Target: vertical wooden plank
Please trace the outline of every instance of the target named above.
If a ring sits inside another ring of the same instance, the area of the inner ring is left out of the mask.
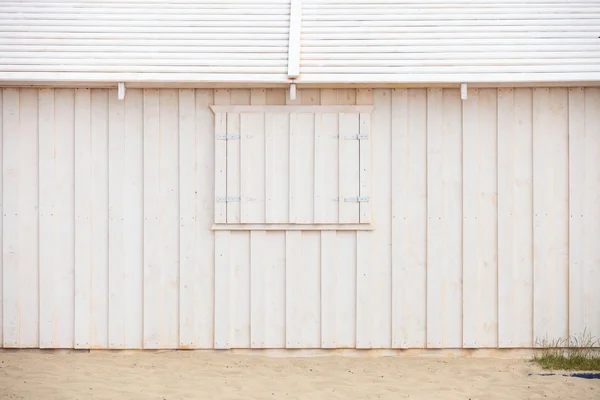
[[[265,113],[243,113],[241,116],[241,162],[240,192],[241,200],[241,223],[265,223],[265,192]]]
[[[123,347],[139,349],[143,346],[143,251],[143,232],[144,228],[143,213],[143,118],[143,91],[139,89],[129,89],[125,99],[125,133],[123,146],[125,160],[123,173],[124,177],[123,201],[123,226],[125,234],[123,240],[124,277],[122,298],[125,318],[122,335],[123,339]]]
[[[214,146],[214,116],[209,107],[213,102],[213,91],[208,89],[199,89],[195,91],[196,97],[196,136],[196,157],[195,170],[196,175],[195,184],[197,189],[195,207],[195,236],[196,240],[194,248],[196,262],[193,267],[193,278],[191,282],[183,281],[188,287],[193,286],[193,301],[190,306],[194,316],[194,346],[202,348],[212,348],[214,343],[214,288],[215,248],[213,232],[209,229],[215,218],[212,210],[214,178],[213,170],[215,161]]]
[[[359,136],[364,137],[359,140],[359,197],[369,198],[369,201],[359,203],[359,221],[362,223],[371,223],[371,201],[370,197],[371,191],[371,181],[370,177],[371,173],[371,115],[367,113],[360,113],[359,117],[360,121]]]
[[[268,328],[266,323],[267,313],[267,308],[265,299],[268,288],[266,284],[268,267],[266,247],[266,231],[250,231],[250,255],[251,259],[250,278],[250,304],[251,308],[250,325],[251,342],[250,345],[253,348],[267,348],[266,332]]]
[[[359,196],[360,190],[360,144],[356,137],[359,133],[360,125],[358,114],[342,113],[339,116],[339,223],[358,223],[360,220],[360,207],[358,202],[346,201],[347,198]]]
[[[108,180],[109,186],[108,190],[109,204],[109,233],[108,237],[109,261],[109,269],[108,273],[109,281],[109,297],[108,301],[109,313],[108,348],[124,348],[125,314],[125,290],[126,266],[124,258],[124,239],[127,234],[124,230],[124,188],[125,154],[124,144],[125,140],[125,100],[118,100],[117,89],[110,89],[109,94],[109,114],[108,118],[109,128],[108,138],[109,148],[109,176]]]
[[[2,309],[0,313],[2,325],[2,339],[3,347],[18,347],[20,342],[19,331],[20,326],[19,305],[20,290],[19,283],[19,278],[21,266],[21,247],[19,241],[19,185],[20,171],[21,167],[19,158],[20,138],[20,93],[18,89],[5,87],[2,91],[2,123],[0,129],[2,130],[3,150],[2,158],[3,164],[2,193],[3,218],[2,225],[3,236],[2,279]]]
[[[585,229],[586,250],[585,259],[585,287],[583,292],[584,304],[585,313],[583,325],[585,330],[595,337],[600,337],[600,314],[597,309],[600,302],[600,292],[594,282],[600,282],[600,250],[597,245],[600,241],[600,193],[600,88],[585,88],[585,103],[586,149],[585,200],[584,219],[586,224]],[[573,327],[573,334],[579,334],[577,328]],[[570,270],[576,267],[571,265]],[[583,175],[578,177],[581,179]],[[576,294],[578,292],[570,292]]]
[[[356,340],[358,348],[390,348],[392,344],[392,327],[391,318],[392,297],[391,244],[391,209],[390,205],[391,193],[391,139],[392,135],[391,122],[391,90],[374,90],[373,95],[373,103],[375,107],[372,118],[372,152],[377,155],[372,161],[372,175],[377,177],[372,183],[372,205],[373,213],[372,218],[377,224],[377,230],[372,232],[357,232],[357,334]],[[361,103],[366,102],[362,95],[357,97],[357,101]],[[378,292],[377,296],[371,295]]]
[[[475,89],[470,91],[468,98],[463,103],[463,253],[463,347],[471,348],[484,347],[497,347],[497,206],[497,177],[497,132],[496,128],[497,114],[496,89]]]
[[[144,284],[143,288],[144,302],[143,332],[144,348],[159,348],[161,344],[161,314],[163,306],[161,296],[161,260],[159,247],[160,235],[160,173],[159,168],[160,162],[159,93],[159,89],[144,89],[144,133],[143,147],[144,151],[144,232]]]
[[[214,237],[215,260],[214,265],[214,323],[213,344],[214,348],[229,348],[230,342],[230,264],[229,256],[230,236],[228,231],[216,231]],[[218,148],[225,147],[224,151],[215,155],[217,165],[222,165],[222,168],[225,172],[225,177],[218,175],[215,176],[215,195],[220,196],[229,195],[227,183],[227,171],[228,167],[226,158],[228,148],[227,141],[221,140],[215,140],[215,146]],[[231,95],[229,89],[220,89],[214,91],[214,101],[216,105],[228,105],[231,101]],[[218,126],[220,120],[227,124],[228,118],[218,118],[221,116],[215,115],[215,122]],[[217,191],[217,187],[223,185],[225,190],[221,192]],[[229,206],[227,210],[226,216],[222,222],[228,221]],[[223,134],[227,133],[228,125],[224,127]],[[219,212],[220,208],[215,212]]]
[[[76,89],[75,94],[75,223],[75,325],[74,337],[76,348],[89,348],[91,341],[91,280],[93,247],[92,243],[92,216],[90,210],[93,199],[92,182],[92,165],[91,106],[91,89]]]
[[[74,91],[68,89],[40,90],[40,192],[40,216],[40,279],[42,283],[40,298],[41,308],[40,341],[41,347],[68,348],[73,347],[74,321],[74,205],[73,174],[74,162],[73,146],[74,132]]]
[[[109,230],[108,199],[109,184],[108,179],[108,156],[109,92],[105,89],[92,89],[91,94],[91,166],[92,197],[90,207],[90,225],[92,245],[91,264],[91,304],[90,308],[91,320],[91,330],[90,347],[103,348],[108,347],[108,325],[109,321],[108,306],[109,279],[108,274],[108,234]]]
[[[320,232],[286,231],[286,348],[319,348],[321,344],[320,308]]]
[[[230,244],[230,231],[215,231],[215,281],[214,334],[214,349],[225,349],[230,348],[230,252],[229,248]]]
[[[265,113],[265,185],[266,195],[265,202],[267,223],[282,223],[289,222],[290,180],[290,116],[284,113]]]
[[[88,174],[83,169],[81,178],[89,181],[89,193],[79,193],[76,182],[75,202],[81,201],[82,207],[85,211],[90,238],[90,253],[87,261],[90,275],[89,279],[83,274],[82,279],[86,278],[85,284],[90,294],[89,304],[80,306],[89,308],[90,320],[89,326],[85,326],[83,320],[80,326],[82,331],[89,330],[89,348],[108,348],[108,180],[108,126],[109,110],[108,89],[92,89],[90,95],[90,141],[87,153],[80,156],[89,158],[90,162]],[[76,136],[76,149],[78,148]]]
[[[55,242],[56,237],[54,229],[55,193],[54,185],[55,163],[54,149],[55,145],[55,134],[54,89],[41,89],[39,93],[39,171],[40,197],[39,209],[40,239],[39,247],[40,259],[40,348],[59,347],[54,333],[56,298],[54,291],[55,284],[54,277],[55,251],[56,247]]]
[[[232,139],[227,141],[227,197],[240,197],[241,185],[241,139]],[[241,201],[233,201],[227,203],[227,223],[239,223],[241,220]],[[244,89],[231,90],[230,99],[232,105],[246,105],[250,104],[250,90]],[[239,113],[228,113],[227,118],[227,135],[241,135],[241,122]]]
[[[337,339],[338,327],[337,318],[338,312],[338,308],[344,305],[337,305],[338,283],[338,274],[339,264],[337,238],[337,231],[322,231],[321,234],[321,334],[321,348],[335,348],[339,345]]]
[[[3,123],[4,118],[3,97],[3,90],[0,90],[0,165],[2,165],[2,174],[0,174],[0,215],[3,219],[2,227],[0,227],[0,242],[2,245],[2,256],[0,259],[0,298],[4,299],[4,281],[3,277],[4,271],[3,272],[4,249],[4,238],[3,234],[4,228],[4,220],[5,216],[4,211],[4,191],[3,187],[4,177],[4,154],[3,156],[4,148]],[[0,347],[4,347],[4,333],[3,335],[4,327],[4,300],[0,307]]]
[[[38,226],[38,208],[39,196],[38,189],[39,185],[38,174],[38,90],[31,88],[21,88],[20,93],[20,143],[18,152],[19,166],[18,184],[19,188],[18,200],[19,228],[19,280],[18,289],[20,293],[19,298],[19,347],[39,347],[39,264],[38,245],[39,241]]]
[[[531,347],[533,330],[533,252],[532,165],[533,161],[532,134],[532,89],[499,89],[498,94],[498,301],[499,347]]]
[[[216,113],[215,118],[215,125],[214,129],[215,141],[215,181],[214,185],[215,189],[214,197],[215,217],[215,223],[227,223],[227,203],[222,201],[220,202],[216,200],[218,197],[227,195],[227,141],[222,139],[215,138],[226,135],[227,131],[227,114]],[[230,104],[230,91],[225,89],[216,89],[214,92],[214,101],[215,105],[226,105]]]
[[[585,93],[584,88],[570,88],[568,108],[569,112],[569,204],[569,309],[569,335],[581,334],[585,328],[585,286],[585,247],[586,243],[585,236],[585,187],[587,175],[586,166],[586,120]]]
[[[356,233],[347,231],[321,231],[321,348],[355,348],[356,342],[356,252],[350,250],[356,248]]]
[[[392,347],[397,348],[417,348],[426,346],[426,276],[427,176],[427,92],[422,89],[394,89],[392,93],[392,267]]]
[[[266,89],[266,104],[273,105],[285,105],[286,103],[286,89]]]
[[[462,176],[461,102],[458,90],[430,89],[428,93],[428,130],[427,134],[428,150],[428,240],[427,257],[428,261],[427,280],[428,285],[427,296],[427,345],[434,348],[445,347],[462,347],[462,258]]]
[[[533,150],[534,258],[534,340],[545,338],[554,339],[565,337],[568,333],[568,205],[569,198],[568,163],[568,94],[565,88],[535,88],[533,92]]]
[[[301,318],[302,302],[301,291],[302,287],[301,283],[303,262],[302,257],[302,231],[286,231],[286,240],[285,244],[286,250],[286,276],[286,310],[285,314],[286,322],[286,348],[302,348],[302,322]]]
[[[314,222],[314,203],[315,199],[314,192],[315,166],[315,113],[298,113],[296,116],[296,123],[293,144],[290,138],[290,165],[294,165],[295,179],[290,181],[290,186],[294,188],[294,208],[295,222],[300,223],[310,223]],[[319,92],[315,90],[304,90],[302,97],[302,105],[312,105],[319,104]]]
[[[600,156],[600,116],[597,112],[600,108],[600,91],[595,88],[571,88],[569,92],[569,206],[570,210],[569,241],[569,335],[579,338],[585,333],[596,337],[600,331],[600,318],[597,311],[597,306],[600,302],[596,283],[600,278],[600,252],[596,245],[600,237],[600,206],[597,200],[600,196],[600,178],[598,160]]]
[[[181,192],[180,205],[181,209],[180,246],[180,346],[187,348],[213,348],[214,250],[214,241],[212,233],[209,229],[213,220],[211,209],[213,202],[212,184],[214,177],[211,172],[214,156],[211,150],[214,146],[213,128],[215,123],[212,111],[207,107],[212,103],[213,95],[212,90],[180,90],[180,178]],[[222,193],[226,193],[224,187]]]
[[[268,231],[266,234],[266,241],[268,250],[266,254],[267,269],[265,279],[265,284],[267,288],[265,295],[266,310],[265,315],[265,323],[266,327],[265,336],[265,347],[272,348],[286,348],[286,232],[280,231]]]
[[[161,346],[171,348],[177,347],[179,343],[179,207],[179,133],[178,90],[160,90],[160,114],[159,118],[160,134],[159,146],[160,154],[159,162],[160,211],[160,239],[159,246],[161,265],[161,289],[162,297]]]
[[[338,205],[339,201],[339,135],[338,122],[339,118],[337,113],[317,113],[315,117],[315,198],[314,219],[315,223],[337,223],[339,219]],[[322,105],[335,105],[337,101],[337,93],[335,89],[323,89],[320,96]]]
[[[230,339],[229,346],[232,348],[250,348],[250,342],[250,279],[250,231],[235,231],[230,233],[230,244],[229,248],[230,254],[230,302],[229,306],[230,318]]]
[[[195,94],[193,89],[179,89],[179,172],[180,194],[179,200],[180,214],[180,225],[179,229],[180,241],[180,315],[179,326],[180,334],[179,347],[188,348],[194,347],[196,335],[194,323],[194,310],[195,306],[193,292],[195,276],[194,269],[197,264],[195,248],[196,220],[195,208],[197,187],[196,160],[196,117]]]

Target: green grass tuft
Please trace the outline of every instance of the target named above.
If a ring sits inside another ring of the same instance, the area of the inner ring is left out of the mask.
[[[560,370],[583,371],[600,371],[600,339],[592,336],[585,331],[583,334],[563,339],[551,340],[545,339],[536,341],[536,346],[542,350],[534,356],[533,361],[540,365],[544,369]]]

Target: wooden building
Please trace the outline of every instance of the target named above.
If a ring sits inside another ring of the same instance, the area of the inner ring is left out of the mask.
[[[374,0],[5,0],[0,3],[1,265],[0,344],[14,348],[145,348],[397,349],[532,348],[539,339],[587,333],[600,336],[600,4],[597,0]]]

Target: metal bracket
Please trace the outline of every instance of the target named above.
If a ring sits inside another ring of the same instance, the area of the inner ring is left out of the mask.
[[[238,196],[239,197],[229,196],[216,196],[216,201],[219,202],[238,202],[242,199]]]
[[[368,202],[370,201],[370,197],[368,196],[359,196],[357,197],[345,197],[344,200],[346,202],[356,202],[360,203],[364,202]]]
[[[216,135],[216,139],[219,140],[231,140],[240,139],[242,135],[238,134],[225,134],[227,135],[219,134],[221,135]]]
[[[356,135],[346,135],[345,137],[346,139],[355,140],[367,140],[369,139],[369,135],[361,134],[363,135],[360,134]]]

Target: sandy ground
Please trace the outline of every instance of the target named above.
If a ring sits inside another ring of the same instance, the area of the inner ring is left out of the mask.
[[[600,381],[560,376],[539,376],[540,369],[526,361],[470,358],[455,359],[443,358],[409,358],[391,357],[369,358],[344,357],[272,358],[254,355],[248,356],[210,352],[139,352],[49,353],[21,352],[0,352],[0,399],[201,399],[308,399],[313,400],[336,399],[485,399],[600,399]]]

